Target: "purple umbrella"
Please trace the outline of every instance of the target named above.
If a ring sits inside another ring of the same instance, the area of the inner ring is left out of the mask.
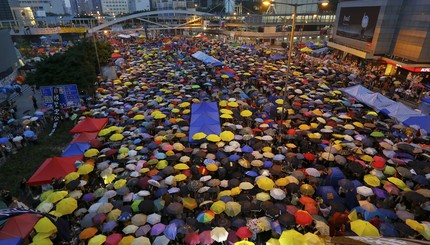
[[[110,232],[118,225],[116,221],[110,220],[112,221],[108,221],[108,222],[103,224],[102,231],[103,233],[107,233]]]
[[[147,225],[141,226],[137,229],[135,233],[136,237],[142,236],[146,236],[149,231],[151,230],[151,226],[149,224],[145,224]]]
[[[246,145],[242,147],[241,150],[242,152],[247,153],[252,153],[254,151],[253,148],[247,145]]]
[[[95,225],[99,225],[103,223],[106,219],[106,215],[104,214],[96,214],[92,219],[92,220]]]
[[[88,193],[86,194],[82,197],[83,202],[84,201],[87,202],[91,202],[95,200],[96,198],[93,193]]]
[[[372,188],[373,191],[376,196],[380,198],[388,198],[389,196],[387,192],[379,188],[373,187],[375,188]]]
[[[165,229],[166,225],[165,225],[161,223],[157,223],[157,224],[153,226],[151,230],[150,235],[155,236],[157,236],[161,234]]]
[[[411,213],[407,211],[400,210],[396,212],[396,214],[398,217],[400,219],[404,221],[407,219],[413,219],[415,218],[414,214]]]

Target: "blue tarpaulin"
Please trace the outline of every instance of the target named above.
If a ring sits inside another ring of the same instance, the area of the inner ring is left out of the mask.
[[[340,168],[336,167],[330,167],[329,169],[329,173],[325,179],[325,185],[329,186],[333,186],[336,189],[338,189],[338,181],[346,178],[344,174]]]
[[[195,52],[197,53],[192,54],[192,58],[193,57],[203,62],[203,63],[208,65],[209,64],[213,66],[223,66],[224,64],[220,61],[211,56],[204,53],[200,51]]]
[[[69,144],[62,154],[61,156],[63,157],[70,156],[74,156],[83,155],[86,150],[90,148],[90,144],[81,142],[74,142],[76,143]]]
[[[0,245],[18,245],[22,244],[23,240],[23,239],[18,237],[16,238],[0,239]]]
[[[333,186],[319,186],[317,189],[316,193],[323,198],[324,202],[328,203],[329,202],[331,201],[340,202],[340,198],[335,190]]]
[[[200,103],[194,103],[191,108],[191,116],[189,134],[189,142],[195,142],[192,138],[193,135],[199,132],[205,133],[206,135],[213,134],[219,135],[221,132],[220,118],[218,106],[216,102],[204,102]]]

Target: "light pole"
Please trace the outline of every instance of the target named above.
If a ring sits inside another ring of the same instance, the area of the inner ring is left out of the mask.
[[[280,2],[270,1],[265,0],[264,2],[263,0],[263,5],[268,6],[270,6],[274,4],[279,4],[291,6],[294,8],[293,15],[292,24],[292,28],[290,34],[290,41],[288,53],[288,57],[287,72],[286,71],[287,77],[283,90],[283,96],[282,109],[281,114],[280,123],[278,126],[278,142],[282,141],[281,140],[281,124],[283,124],[283,121],[285,117],[285,109],[287,97],[288,93],[287,92],[288,81],[291,69],[292,54],[294,38],[295,26],[297,14],[297,7],[299,6],[312,5],[316,3],[309,3],[299,4],[298,5],[297,0],[295,0],[295,3]],[[322,4],[320,5],[324,7],[328,5],[329,1],[330,0],[319,0],[317,4]]]

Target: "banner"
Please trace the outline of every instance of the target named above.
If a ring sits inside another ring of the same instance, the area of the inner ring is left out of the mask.
[[[61,112],[60,93],[60,88],[56,87],[55,86],[52,90],[53,98],[53,106],[54,112],[53,123],[53,127],[49,135],[51,137],[56,130],[58,126],[59,122],[61,118]]]

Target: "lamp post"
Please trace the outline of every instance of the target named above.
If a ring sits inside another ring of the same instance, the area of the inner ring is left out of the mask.
[[[279,2],[265,0],[262,5],[269,6],[273,4],[280,4],[285,5],[292,6],[294,10],[293,12],[292,27],[290,34],[290,40],[288,53],[288,57],[287,72],[286,71],[287,77],[287,81],[285,81],[285,84],[283,90],[283,99],[280,123],[278,126],[278,142],[282,141],[281,140],[281,124],[283,124],[283,121],[285,117],[285,109],[288,92],[287,94],[288,79],[290,74],[291,69],[292,53],[294,42],[294,36],[295,28],[297,13],[297,7],[302,6],[316,4],[314,3],[309,3],[299,4],[298,5],[297,0],[295,0],[295,3]],[[317,4],[322,4],[320,5],[324,7],[328,5],[329,1],[330,0],[319,0]]]

